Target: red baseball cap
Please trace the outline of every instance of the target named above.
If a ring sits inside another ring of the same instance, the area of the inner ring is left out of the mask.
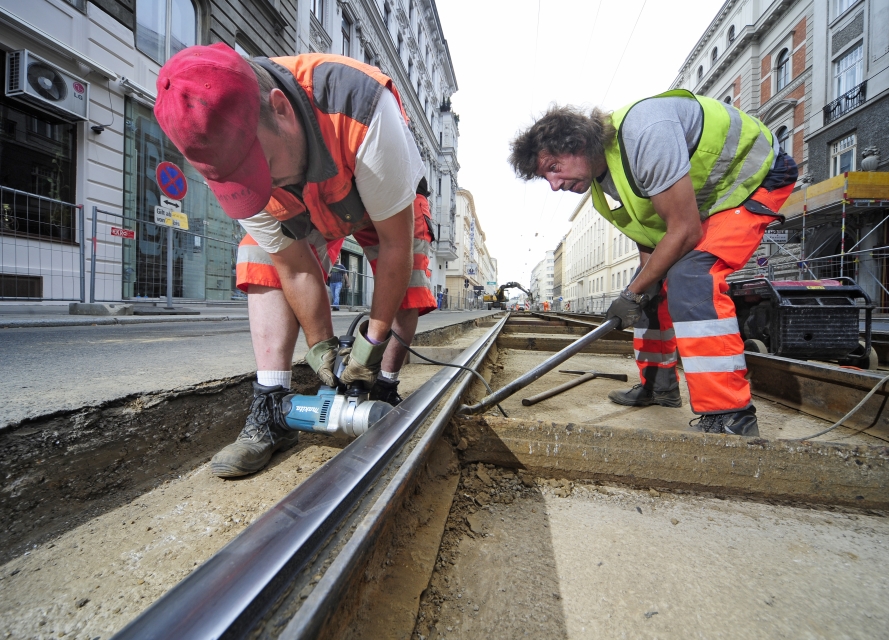
[[[258,82],[254,72],[245,59],[223,42],[208,46],[191,46],[174,55],[160,70],[157,81],[157,95],[154,112],[162,129],[186,158],[204,177],[227,215],[235,219],[248,218],[260,212],[269,201],[273,189],[269,166],[257,136],[260,107]]]

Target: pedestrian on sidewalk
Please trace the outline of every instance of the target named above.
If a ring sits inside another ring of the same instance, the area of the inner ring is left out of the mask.
[[[342,264],[338,255],[335,263],[331,269],[328,280],[332,296],[332,310],[339,311],[340,295],[344,285],[347,289],[350,285],[348,272]]]
[[[222,42],[209,46],[191,46],[173,56],[159,71],[155,114],[163,131],[204,177],[227,215],[238,220],[248,233],[240,244],[236,268],[238,288],[247,293],[251,332],[258,371],[250,413],[239,438],[212,458],[211,469],[217,476],[232,477],[256,472],[266,465],[274,452],[295,445],[298,432],[286,428],[280,401],[289,392],[294,347],[301,327],[310,348],[306,360],[325,385],[364,385],[373,399],[386,399],[375,384],[379,375],[399,376],[404,352],[390,336],[392,328],[409,343],[416,329],[418,315],[435,309],[428,271],[429,241],[414,209],[415,190],[425,170],[394,82],[378,69],[341,55],[309,54],[290,57],[245,59]],[[339,345],[333,331],[325,276],[345,237],[351,235],[363,248],[377,279],[369,321],[362,323],[340,380],[332,372]]]
[[[641,383],[628,390],[611,392],[608,397],[615,403],[632,406],[682,406],[678,389],[677,352],[682,358],[693,412],[699,415],[693,430],[754,436],[759,434],[734,305],[727,293],[726,277],[746,264],[761,242],[767,225],[782,217],[777,213],[797,182],[797,168],[793,159],[781,150],[776,137],[761,122],[727,103],[676,89],[626,106],[610,114],[595,108],[588,112],[569,106],[555,106],[513,140],[509,162],[522,179],[544,178],[552,189],[590,195],[596,211],[638,244],[641,263],[632,281],[608,309],[607,318],[619,318],[621,328],[634,327],[634,347]],[[606,193],[621,205],[613,211],[605,200]]]

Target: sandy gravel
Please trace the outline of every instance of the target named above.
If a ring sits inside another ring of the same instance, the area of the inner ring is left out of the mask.
[[[533,488],[524,487],[514,473],[482,467],[491,484],[482,481],[475,465],[466,467],[442,548],[442,558],[421,607],[421,620],[413,636],[419,640],[437,638],[886,638],[889,625],[889,521],[885,517],[586,485],[575,485],[567,481],[532,479]]]

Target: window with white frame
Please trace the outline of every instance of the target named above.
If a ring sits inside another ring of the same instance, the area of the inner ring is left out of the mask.
[[[858,0],[836,0],[836,15],[837,17],[841,15]]]
[[[787,152],[787,141],[790,135],[790,131],[787,126],[782,126],[776,131],[775,135],[778,141],[779,145],[781,151]]]
[[[324,8],[324,0],[311,0],[311,12],[319,22],[323,24]]]
[[[853,133],[835,142],[831,146],[831,176],[841,175],[846,172],[855,170],[855,159],[857,144],[857,136]]]
[[[711,62],[716,62],[718,58],[718,48],[714,47],[714,48],[711,53]]]
[[[840,97],[860,84],[863,79],[863,57],[862,59],[863,46],[861,42],[836,61],[835,66],[835,85],[836,93],[834,97]]]
[[[735,39],[735,26],[731,25],[728,29],[727,35],[727,39],[729,44],[733,42]]]
[[[789,50],[786,48],[781,50],[777,58],[775,69],[776,85],[776,91],[779,91],[786,87],[790,79],[791,66],[790,59]]]
[[[723,102],[730,105],[732,102],[732,97],[727,95],[727,96],[724,97]]]
[[[138,0],[136,8],[136,48],[156,62],[162,64],[173,55],[189,46],[197,44],[197,10],[191,0]]]
[[[697,80],[699,81],[702,79],[704,71],[703,67],[702,65],[698,67],[697,76]]]
[[[351,44],[352,22],[348,16],[344,12],[342,16],[341,28],[342,34],[342,56],[351,56]]]

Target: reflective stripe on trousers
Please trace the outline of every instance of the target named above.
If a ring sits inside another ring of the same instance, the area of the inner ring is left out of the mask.
[[[647,307],[634,330],[634,348],[642,382],[647,388],[665,391],[676,387],[676,351],[681,357],[693,412],[700,414],[726,412],[745,408],[751,405],[750,387],[746,377],[747,369],[734,304],[728,294],[727,277],[747,262],[761,242],[764,231],[773,218],[752,213],[743,206],[714,214],[703,225],[704,235],[695,248],[670,268],[657,300]],[[779,207],[792,189],[771,192],[771,205]]]
[[[236,281],[238,289],[247,293],[250,285],[264,286],[274,288],[281,288],[280,279],[269,254],[259,246],[251,236],[247,233],[240,243],[238,248],[236,268]],[[307,237],[310,246],[321,267],[326,279],[339,253],[343,243],[343,239],[327,241],[314,227]]]

